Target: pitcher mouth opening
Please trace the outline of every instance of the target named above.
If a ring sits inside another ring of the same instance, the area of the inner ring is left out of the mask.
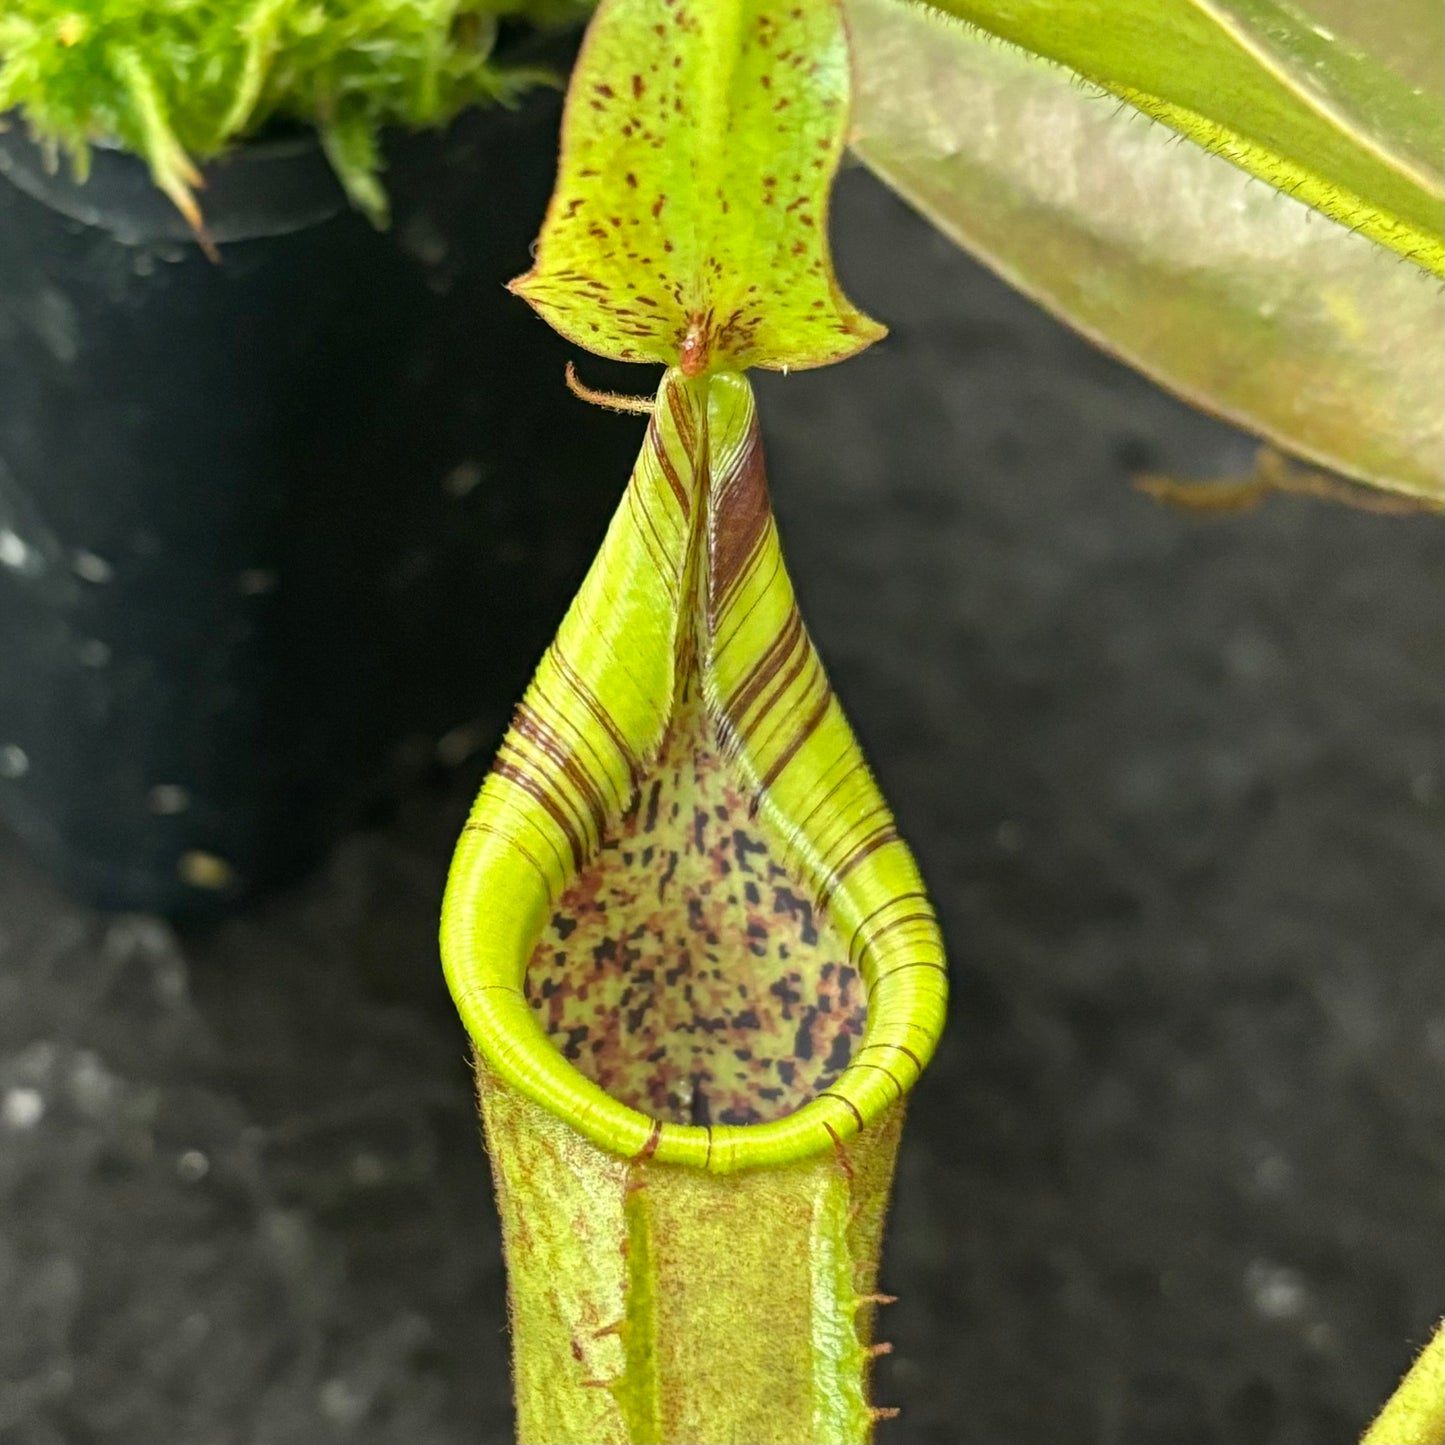
[[[698,382],[673,369],[663,379],[637,466],[602,550],[520,708],[458,846],[443,915],[442,950],[450,984],[486,1072],[614,1155],[723,1173],[800,1161],[841,1144],[893,1108],[917,1080],[941,1029],[947,991],[942,942],[918,872],[868,769],[801,620],[772,521],[752,393],[742,376],[720,373]]]
[[[683,707],[629,809],[557,901],[531,956],[525,984],[528,1001],[562,1057],[616,1100],[663,1123],[700,1126],[761,1124],[790,1115],[831,1088],[852,1061],[866,1026],[866,986],[848,957],[848,942],[821,910],[762,819],[751,814],[744,784],[737,778],[701,705]]]

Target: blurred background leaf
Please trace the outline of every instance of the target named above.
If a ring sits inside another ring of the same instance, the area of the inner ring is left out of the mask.
[[[1378,94],[1351,89],[1362,120],[1353,129],[1322,109],[1284,107],[1278,72],[1251,61],[1274,84],[1254,117],[1249,93],[1211,74],[1219,48],[1199,44],[1191,75],[1171,22],[1203,8],[1178,4],[1001,5],[992,28],[1090,60],[1089,77],[927,9],[893,0],[848,0],[858,68],[854,148],[865,162],[952,238],[1079,330],[1182,396],[1321,465],[1398,492],[1441,501],[1444,309],[1438,280],[1400,255],[1407,232],[1424,236],[1434,198],[1419,176],[1440,127],[1428,87],[1411,75]],[[1169,106],[1205,106],[1252,128],[1257,161],[1269,126],[1276,145],[1320,142],[1311,176],[1351,175],[1357,189],[1332,188],[1333,207],[1368,205],[1375,222],[1335,224],[1299,184],[1292,199],[1231,163],[1113,100],[1134,85],[1186,79]],[[1096,68],[1105,49],[1119,59],[1106,94]],[[1424,10],[1415,0],[1387,0],[1390,11]],[[1376,37],[1388,28],[1366,17],[1357,28]]]
[[[1440,11],[1425,0],[1373,0],[1367,7],[1344,0],[1312,0],[1306,7],[1272,0],[932,0],[933,6],[1069,69],[1262,179],[1440,275],[1445,266],[1445,186],[1441,173],[1445,142]]]

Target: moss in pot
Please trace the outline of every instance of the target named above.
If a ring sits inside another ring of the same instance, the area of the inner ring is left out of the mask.
[[[496,56],[501,23],[518,18],[546,28],[577,19],[583,8],[569,0],[374,0],[340,6],[281,0],[225,0],[221,3],[151,5],[145,0],[114,0],[82,9],[45,0],[23,0],[0,20],[0,112],[16,108],[50,156],[67,151],[78,179],[86,177],[92,143],[104,141],[144,158],[156,184],[195,226],[202,224],[197,163],[214,159],[281,120],[315,125],[334,169],[353,202],[379,223],[387,218],[387,198],[378,177],[382,127],[435,128],[480,101],[513,102],[548,71]]]
[[[555,155],[558,96],[537,56],[567,53],[568,39],[517,22],[565,20],[570,9],[364,4],[338,14],[312,6],[125,6],[70,12],[24,4],[0,18],[0,94],[11,118],[0,147],[0,740],[0,814],[48,867],[94,903],[186,914],[213,912],[314,865],[331,841],[426,762],[481,754],[600,533],[611,498],[583,457],[625,459],[632,444],[619,420],[580,410],[558,385],[566,348],[507,304],[501,285],[529,243]],[[214,264],[179,208],[194,200],[221,259]],[[136,57],[154,83],[134,89]]]

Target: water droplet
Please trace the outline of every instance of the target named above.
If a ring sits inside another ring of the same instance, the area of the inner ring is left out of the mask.
[[[81,579],[96,585],[108,584],[114,576],[114,569],[107,560],[86,549],[77,549],[72,558],[72,569]]]
[[[437,762],[444,767],[456,767],[481,750],[488,740],[491,733],[477,723],[465,723],[448,731],[435,743],[434,754]]]
[[[0,1117],[6,1125],[16,1130],[28,1130],[33,1128],[43,1119],[46,1109],[45,1097],[36,1089],[27,1087],[13,1087],[6,1092],[0,1106]]]
[[[1297,1270],[1262,1260],[1254,1260],[1248,1267],[1245,1274],[1245,1286],[1257,1312],[1266,1319],[1285,1320],[1299,1318],[1307,1302],[1307,1291],[1304,1280]]]
[[[105,1117],[111,1112],[121,1091],[121,1082],[106,1066],[99,1056],[89,1050],[78,1050],[69,1069],[68,1090],[72,1101],[81,1112],[92,1118]]]
[[[23,569],[29,559],[31,550],[19,535],[9,528],[0,529],[0,564],[18,570]]]
[[[346,1380],[335,1378],[324,1383],[319,1392],[319,1401],[322,1412],[328,1419],[341,1426],[355,1426],[366,1414],[366,1401]]]
[[[214,854],[200,850],[189,850],[178,859],[177,870],[183,882],[198,888],[219,891],[234,885],[237,879],[234,869],[225,860]]]
[[[206,1177],[211,1167],[209,1159],[205,1153],[197,1149],[191,1149],[183,1152],[176,1160],[176,1173],[184,1183],[197,1183]]]
[[[469,460],[456,465],[443,479],[443,489],[448,496],[458,500],[467,496],[483,480],[484,469],[478,462]]]
[[[154,785],[149,791],[147,797],[147,806],[152,813],[165,816],[179,814],[189,808],[191,801],[191,795],[185,787],[178,784],[167,783]]]

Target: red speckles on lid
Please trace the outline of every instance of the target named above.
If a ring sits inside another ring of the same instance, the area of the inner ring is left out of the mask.
[[[829,177],[841,150],[848,73],[846,33],[836,5],[750,0],[739,28],[724,8],[670,1],[662,11],[602,6],[575,69],[566,114],[557,192],[536,251],[536,266],[514,287],[566,336],[604,355],[639,355],[698,375],[722,366],[801,368],[844,358],[883,332],[854,308],[833,280],[824,231]],[[746,301],[747,317],[704,336],[690,333],[690,319],[709,310],[728,316]],[[631,313],[639,286],[660,300],[642,319]],[[606,290],[584,286],[583,277],[602,277]]]

